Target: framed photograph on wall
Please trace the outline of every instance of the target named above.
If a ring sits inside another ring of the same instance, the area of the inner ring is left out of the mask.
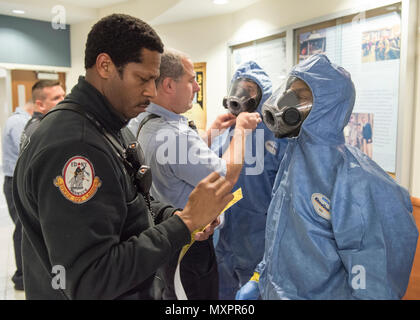
[[[296,61],[301,62],[314,53],[325,53],[331,61],[343,67],[350,72],[356,89],[356,99],[351,120],[358,123],[349,123],[345,130],[349,142],[361,150],[376,162],[386,171],[390,173],[396,173],[397,143],[399,103],[400,55],[401,41],[401,2],[390,6],[382,7],[351,15],[295,29]],[[370,139],[357,139],[352,136],[358,132],[360,136],[365,127],[364,132],[370,131]],[[373,131],[373,118],[375,126]]]

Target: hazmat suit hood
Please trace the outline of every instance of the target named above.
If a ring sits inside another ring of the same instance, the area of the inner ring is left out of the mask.
[[[269,77],[265,72],[255,61],[249,61],[244,63],[240,66],[238,68],[235,72],[232,78],[231,83],[232,84],[240,78],[245,78],[249,79],[253,81],[258,85],[262,92],[262,96],[256,111],[261,114],[261,109],[263,104],[270,96],[272,92],[272,83]]]
[[[343,144],[345,140],[343,130],[350,118],[354,106],[355,98],[355,89],[349,73],[344,69],[331,63],[329,59],[324,55],[315,55],[298,65],[289,74],[302,80],[310,87],[313,97],[312,109],[302,125],[300,134],[315,142],[327,144]]]

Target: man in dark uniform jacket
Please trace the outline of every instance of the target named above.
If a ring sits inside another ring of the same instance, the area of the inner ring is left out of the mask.
[[[152,290],[155,273],[172,255],[189,242],[191,232],[210,223],[234,196],[230,193],[232,185],[216,173],[209,174],[192,193],[186,206],[182,211],[149,199],[147,192],[147,180],[140,177],[148,168],[138,170],[129,156],[130,137],[124,129],[129,119],[144,111],[151,99],[156,96],[155,79],[159,76],[160,56],[163,51],[163,44],[153,29],[141,20],[125,15],[115,14],[102,19],[92,27],[87,39],[85,55],[86,77],[82,77],[63,102],[43,118],[40,125],[22,152],[17,164],[14,177],[14,200],[24,231],[22,250],[26,297],[30,299],[149,299],[154,297]]]

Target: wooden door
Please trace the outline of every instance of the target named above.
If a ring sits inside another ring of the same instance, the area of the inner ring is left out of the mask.
[[[16,108],[19,104],[19,90],[21,90],[21,96],[24,90],[24,101],[21,101],[21,103],[25,103],[32,98],[31,93],[32,86],[38,81],[37,75],[37,71],[27,70],[11,70],[12,90],[12,108],[14,112]],[[58,74],[60,82],[65,92],[66,91],[65,84],[65,72],[59,72]]]

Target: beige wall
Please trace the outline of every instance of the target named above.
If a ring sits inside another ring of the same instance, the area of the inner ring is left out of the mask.
[[[192,21],[188,23],[181,23],[169,25],[163,25],[155,27],[157,31],[161,36],[166,46],[175,48],[184,51],[189,54],[194,62],[207,62],[206,72],[207,86],[206,90],[207,96],[207,123],[209,124],[213,122],[217,115],[223,112],[222,101],[227,89],[227,40],[231,39],[233,27],[231,16],[218,17]]]
[[[306,0],[263,0],[234,14],[163,25],[154,26],[166,45],[187,52],[195,62],[207,62],[207,90],[208,124],[212,122],[219,113],[224,112],[222,105],[222,99],[226,92],[228,84],[227,74],[228,44],[251,40],[271,34],[287,26],[294,26],[310,21],[322,21],[325,17],[365,10],[396,2],[392,0]],[[73,26],[71,30],[72,52],[72,71],[68,78],[68,87],[72,86],[71,82],[75,82],[78,75],[84,73],[83,66],[83,53],[86,36],[91,24],[85,23]],[[404,184],[415,196],[420,197],[420,101],[419,94],[416,98],[416,116],[413,133],[415,148],[411,164],[411,182],[404,182]],[[119,10],[117,5],[99,12],[99,16],[115,12],[124,12],[145,19],[138,13],[137,6],[126,5]],[[417,67],[417,92],[420,92],[420,67],[419,63],[406,66],[412,69]],[[153,15],[148,14],[147,18],[152,19]],[[420,49],[418,42],[417,59]],[[408,110],[414,106],[407,106]]]
[[[412,175],[412,180],[411,182],[412,186],[410,190],[413,196],[420,198],[420,4],[418,7],[417,34],[417,42],[416,59],[417,63],[415,93],[416,94],[415,99],[414,127],[413,134],[414,138],[413,145]]]
[[[77,82],[79,75],[85,75],[84,62],[84,53],[87,35],[95,21],[89,21],[82,23],[71,25],[70,31],[71,51],[71,72],[67,73],[66,81],[67,93],[69,93],[71,89]]]

